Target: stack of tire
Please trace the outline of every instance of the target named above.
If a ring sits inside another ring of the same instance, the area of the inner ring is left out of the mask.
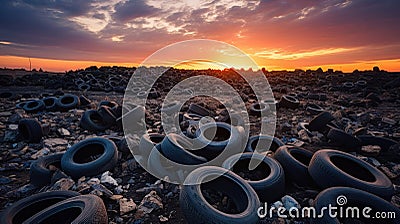
[[[85,129],[91,131],[103,131],[112,127],[117,124],[117,120],[121,121],[122,111],[122,107],[117,103],[113,101],[101,101],[98,106],[97,110],[89,110],[85,111],[81,118],[80,122],[80,126]]]
[[[54,97],[50,96],[39,100],[34,100],[23,102],[17,104],[16,107],[20,109],[24,109],[26,113],[35,113],[43,111],[60,111],[64,112],[78,107],[81,105],[85,106],[86,105],[90,103],[87,98],[83,96],[79,97],[73,94],[66,94],[59,97]]]

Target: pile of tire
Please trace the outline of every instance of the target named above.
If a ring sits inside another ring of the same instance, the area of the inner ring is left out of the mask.
[[[85,111],[82,116],[80,122],[80,126],[84,129],[91,131],[103,131],[112,127],[113,126],[118,125],[118,127],[122,127],[122,107],[117,103],[113,101],[101,101],[98,105],[97,110],[93,110],[93,109]]]
[[[33,100],[19,103],[15,106],[20,109],[24,109],[25,112],[30,113],[35,113],[43,111],[60,111],[64,112],[69,110],[71,109],[78,108],[81,104],[81,99],[83,100],[82,105],[86,105],[87,99],[87,98],[83,96],[79,97],[73,94],[65,94],[57,98],[52,96],[46,97],[39,100]]]

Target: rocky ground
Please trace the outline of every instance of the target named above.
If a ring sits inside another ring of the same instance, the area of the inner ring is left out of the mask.
[[[92,69],[70,72],[65,75],[40,73],[41,79],[26,73],[1,78],[1,93],[12,93],[12,96],[2,95],[0,99],[0,134],[2,142],[0,146],[0,209],[26,196],[51,189],[67,189],[96,194],[102,197],[106,206],[110,223],[186,223],[179,207],[179,186],[160,181],[141,168],[129,153],[121,153],[118,164],[112,172],[94,177],[81,178],[75,181],[66,177],[57,181],[50,186],[38,189],[29,184],[29,167],[31,162],[43,155],[65,151],[72,145],[86,138],[96,136],[123,138],[123,132],[116,127],[109,129],[104,132],[90,132],[79,127],[79,121],[84,111],[90,108],[96,108],[99,101],[110,100],[122,104],[123,89],[116,86],[125,86],[134,69],[114,68]],[[338,125],[350,134],[363,127],[369,134],[386,137],[400,141],[399,113],[400,97],[400,74],[381,71],[356,72],[345,74],[340,72],[304,71],[299,70],[294,72],[265,72],[277,100],[283,95],[289,94],[300,99],[300,106],[296,109],[279,108],[277,112],[277,124],[275,136],[287,144],[293,144],[314,151],[319,149],[332,147],[322,135],[311,138],[300,133],[297,128],[300,122],[309,122],[315,115],[305,110],[309,104],[317,104],[334,115]],[[50,95],[62,94],[61,92],[87,96],[92,102],[90,105],[65,112],[40,112],[36,114],[27,114],[21,109],[16,109],[17,103]],[[160,122],[160,102],[169,90],[168,86],[197,73],[196,71],[170,70],[167,74],[169,82],[158,81],[156,88],[161,97],[148,100],[146,108],[147,125],[152,132],[163,132]],[[394,151],[389,155],[373,154],[365,147],[358,156],[382,170],[396,186],[400,184],[400,150]],[[42,125],[49,127],[49,132],[40,144],[29,144],[23,141],[18,133],[18,121],[23,117],[33,117],[38,119]],[[249,86],[230,71],[215,71],[209,70],[202,72],[224,79],[233,85],[240,93],[248,108],[256,99]],[[317,189],[304,189],[288,183],[287,194],[291,196],[302,206],[308,206],[318,193]],[[219,114],[223,108],[214,101],[202,98],[196,98],[191,100]],[[96,73],[106,84],[94,84],[88,89],[81,86],[80,79],[87,83],[93,79],[87,75],[91,74],[97,79]],[[251,136],[259,133],[260,121],[257,116],[250,116]],[[391,199],[396,206],[400,206],[400,194]],[[277,218],[265,222],[285,223]],[[110,77],[117,77],[118,83],[113,83]],[[299,223],[307,223],[307,220],[295,220]],[[13,72],[1,71],[8,74]],[[93,188],[87,189],[88,184]]]

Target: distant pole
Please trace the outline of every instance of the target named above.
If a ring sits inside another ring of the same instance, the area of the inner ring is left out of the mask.
[[[31,68],[31,60],[29,56],[29,58],[30,70],[31,71],[32,71]]]

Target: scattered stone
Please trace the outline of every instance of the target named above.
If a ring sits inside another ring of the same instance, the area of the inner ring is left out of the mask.
[[[123,198],[119,200],[120,212],[121,215],[123,215],[130,212],[135,210],[137,207],[137,206],[132,199]]]
[[[399,176],[397,175],[392,172],[391,171],[388,167],[384,166],[380,166],[379,168],[388,178],[393,179],[397,178]]]
[[[390,118],[384,117],[382,118],[382,122],[390,125],[395,125],[397,122],[394,120]]]
[[[169,219],[166,217],[162,215],[161,215],[157,218],[159,218],[160,222],[167,222]]]
[[[118,186],[118,184],[116,180],[112,177],[110,172],[108,171],[104,172],[101,176],[101,180],[100,178],[102,184],[109,184],[114,186]]]
[[[75,181],[70,178],[61,178],[61,179],[54,183],[53,186],[51,186],[50,190],[69,190],[75,183]]]
[[[89,185],[100,184],[100,179],[96,178],[91,178],[91,179],[87,181],[88,186]]]
[[[117,195],[115,194],[109,198],[112,200],[116,200],[115,201],[122,199],[124,197],[121,195]]]
[[[90,186],[95,190],[99,191],[107,197],[109,198],[113,196],[113,192],[111,191],[103,185],[101,184],[94,184]]]
[[[67,129],[63,128],[59,128],[57,131],[59,135],[60,134],[62,136],[70,136],[71,135],[69,131]]]
[[[6,130],[4,134],[3,141],[6,142],[16,142],[18,139],[19,134],[18,130]]]
[[[138,210],[135,215],[136,218],[140,218],[147,214],[151,213],[154,210],[162,209],[163,207],[162,201],[155,191],[152,191],[144,197],[138,207]]]
[[[381,147],[377,145],[365,145],[367,146],[362,146],[361,151],[362,153],[373,156],[378,156],[381,150]]]
[[[47,148],[44,148],[40,150],[36,152],[36,153],[31,156],[32,159],[37,159],[44,156],[49,154],[50,152],[51,151]]]
[[[44,145],[54,151],[60,151],[65,150],[68,145],[68,141],[64,139],[58,138],[49,138],[44,140]]]
[[[12,179],[8,177],[6,177],[2,175],[0,175],[0,185],[7,184],[12,182]]]
[[[9,129],[14,131],[17,130],[18,130],[18,125],[16,124],[10,124],[9,127]]]

